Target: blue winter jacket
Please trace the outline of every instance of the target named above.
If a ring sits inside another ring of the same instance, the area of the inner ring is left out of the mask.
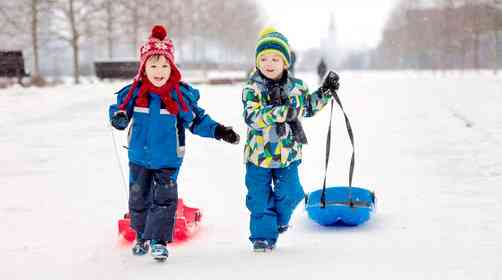
[[[150,169],[171,168],[177,168],[181,166],[185,150],[185,129],[189,129],[194,134],[204,137],[214,138],[214,133],[217,123],[208,116],[203,109],[197,106],[197,102],[200,96],[197,90],[184,83],[180,83],[180,88],[185,102],[189,108],[188,113],[181,110],[178,116],[171,114],[164,108],[160,98],[157,94],[149,94],[149,107],[146,108],[134,106],[140,85],[136,89],[126,107],[128,118],[132,121],[128,135],[129,142],[128,149],[128,156],[130,161],[134,163]],[[117,104],[114,104],[109,107],[109,114],[110,120],[118,108],[125,98],[131,86],[132,85],[128,85],[115,94],[117,94]],[[174,89],[171,94],[172,98],[179,104],[177,96]]]

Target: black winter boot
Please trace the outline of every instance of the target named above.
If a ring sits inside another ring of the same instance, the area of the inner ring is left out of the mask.
[[[137,239],[136,244],[133,246],[132,251],[133,255],[139,256],[144,255],[149,251],[149,245],[147,240],[143,239]]]

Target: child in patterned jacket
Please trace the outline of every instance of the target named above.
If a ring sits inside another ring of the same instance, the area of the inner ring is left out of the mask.
[[[253,244],[253,251],[264,252],[274,248],[279,234],[286,231],[293,211],[305,195],[299,179],[298,169],[302,156],[302,145],[307,143],[307,139],[300,121],[301,117],[312,117],[324,107],[332,97],[332,92],[337,90],[339,86],[338,81],[325,77],[320,88],[314,92],[310,94],[303,81],[292,77],[287,71],[291,58],[288,41],[286,37],[272,28],[266,28],[261,32],[256,48],[256,70],[252,73],[243,90],[244,119],[248,126],[245,153],[246,170],[245,183],[247,188],[246,205],[250,212],[250,240]]]
[[[177,188],[177,177],[183,160],[185,149],[185,129],[199,136],[220,139],[233,144],[238,144],[240,136],[230,128],[217,123],[198,106],[199,92],[181,80],[181,73],[175,63],[173,44],[167,37],[167,32],[163,26],[155,26],[148,41],[140,48],[140,66],[132,84],[117,92],[117,103],[110,106],[109,113],[112,126],[123,131],[132,119],[129,135],[128,155],[130,171],[129,210],[132,228],[137,232],[137,241],[133,248],[133,255],[145,255],[151,246],[151,255],[158,260],[165,260],[168,256],[167,243],[172,241],[178,195]]]

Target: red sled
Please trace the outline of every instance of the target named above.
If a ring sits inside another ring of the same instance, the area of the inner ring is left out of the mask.
[[[175,222],[173,241],[178,242],[183,241],[187,239],[197,232],[202,215],[199,209],[186,206],[182,199],[178,199]],[[128,213],[124,215],[124,218],[118,221],[118,227],[119,235],[125,240],[131,242],[136,239],[136,233],[130,226],[130,218]]]

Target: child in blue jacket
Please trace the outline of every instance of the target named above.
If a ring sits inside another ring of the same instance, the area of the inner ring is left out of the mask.
[[[140,49],[140,65],[133,83],[118,92],[117,103],[110,106],[109,115],[112,126],[123,131],[132,119],[129,135],[128,153],[130,170],[129,197],[129,210],[132,228],[136,231],[138,238],[132,250],[134,255],[145,255],[151,246],[151,255],[156,259],[165,260],[168,256],[167,243],[172,241],[178,195],[177,190],[177,176],[182,163],[185,150],[185,128],[202,137],[221,139],[232,144],[239,144],[239,135],[230,128],[217,123],[198,106],[199,92],[186,83],[181,82],[181,74],[175,63],[173,45],[164,27],[154,26],[150,38]]]

